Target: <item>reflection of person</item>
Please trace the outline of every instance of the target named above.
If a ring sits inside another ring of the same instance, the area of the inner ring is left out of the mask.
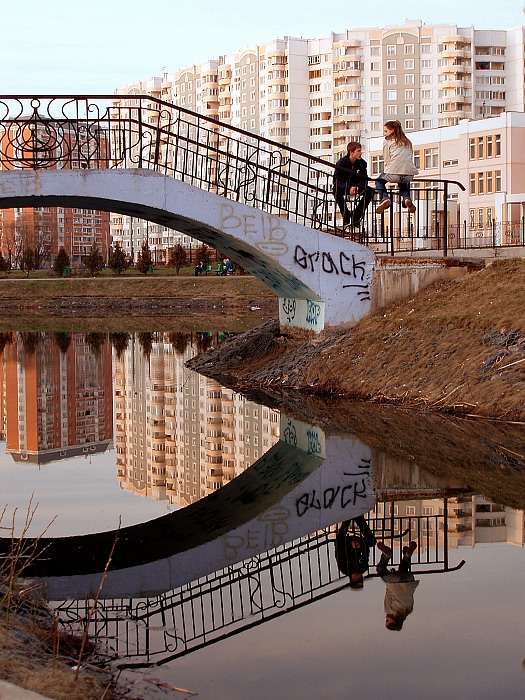
[[[414,164],[412,143],[405,134],[399,121],[387,121],[384,125],[384,133],[385,139],[383,147],[384,170],[376,180],[376,188],[380,196],[380,202],[376,210],[379,215],[391,206],[391,202],[386,190],[386,182],[398,183],[402,205],[411,213],[415,212],[416,208],[411,199],[409,184],[418,171]]]
[[[363,515],[356,518],[342,522],[336,531],[335,551],[338,568],[344,574],[350,576],[350,588],[363,588],[363,576],[369,569],[369,559],[370,549],[375,545],[375,538]],[[354,531],[357,524],[358,532]]]
[[[414,604],[414,593],[419,583],[411,572],[411,558],[417,547],[417,543],[413,541],[407,546],[403,547],[403,556],[397,571],[393,569],[389,571],[388,564],[392,556],[392,549],[382,542],[377,542],[377,546],[382,554],[376,570],[386,584],[384,607],[386,615],[386,627],[391,630],[401,630],[405,619],[413,610]]]
[[[347,147],[347,155],[342,157],[336,164],[333,179],[333,192],[336,202],[343,217],[343,226],[350,224],[354,227],[358,227],[373,196],[374,192],[372,188],[367,185],[367,163],[362,157],[362,146],[356,141],[349,143]],[[348,208],[346,202],[347,195],[355,198],[356,204],[352,214]]]

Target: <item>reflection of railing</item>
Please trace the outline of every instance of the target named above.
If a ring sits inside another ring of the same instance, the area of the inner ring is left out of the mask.
[[[447,209],[451,185],[462,187],[459,183],[443,180],[419,180],[413,183],[412,191],[417,213],[411,216],[401,205],[396,187],[393,191],[393,206],[386,216],[377,217],[375,211],[377,201],[373,199],[359,230],[344,230],[339,224],[340,216],[332,191],[334,165],[308,154],[149,96],[132,95],[66,96],[0,97],[0,168],[7,170],[20,168],[33,169],[145,168],[162,173],[230,199],[250,205],[278,217],[286,218],[312,228],[355,238],[381,252],[432,249],[447,251],[449,219]],[[350,210],[357,202],[349,202]]]
[[[348,577],[342,576],[337,566],[334,548],[334,528],[328,528],[207,576],[166,594],[146,599],[98,600],[90,628],[93,636],[106,642],[122,667],[142,666],[165,663],[328,596],[348,586]],[[392,563],[398,561],[402,545],[415,537],[419,538],[419,547],[412,570],[415,575],[451,571],[460,568],[464,562],[450,568],[446,551],[447,535],[445,515],[387,519],[389,523],[382,523],[379,518],[371,517],[370,523],[378,535],[395,542]],[[75,627],[86,617],[90,601],[73,601],[58,605],[57,610],[63,623]],[[441,536],[434,542],[427,535],[431,523]],[[377,576],[374,569],[376,552],[371,555],[371,576]]]

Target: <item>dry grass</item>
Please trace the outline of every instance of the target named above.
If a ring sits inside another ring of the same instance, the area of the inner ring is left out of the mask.
[[[98,278],[83,278],[11,279],[0,279],[0,300],[6,301],[11,300],[31,305],[47,300],[72,298],[93,299],[127,299],[131,298],[152,299],[193,299],[198,298],[207,299],[212,295],[215,299],[250,298],[254,297],[271,298],[275,295],[256,278],[251,276],[240,276],[220,277],[211,275],[207,277],[157,277],[153,276],[144,277]]]
[[[212,366],[215,373],[235,380],[244,385],[275,389],[291,388],[325,395],[364,399],[491,417],[525,421],[525,261],[509,259],[455,281],[442,283],[427,288],[414,298],[397,303],[363,320],[352,329],[345,331],[329,331],[313,342],[274,338],[278,327],[269,325],[260,330],[261,337],[251,334],[243,347],[229,350],[229,357],[218,355],[193,362],[195,368],[207,372]],[[262,366],[257,352],[257,366],[253,366],[250,349],[259,347],[268,333],[274,336],[272,349]]]
[[[30,581],[22,578],[26,569],[34,561],[39,539],[25,540],[36,510],[31,500],[26,511],[21,536],[15,536],[17,513],[15,509],[10,525],[0,527],[7,532],[11,541],[10,554],[0,561],[0,618],[2,622],[2,634],[0,638],[0,679],[41,694],[54,700],[116,700],[123,696],[123,690],[117,690],[116,684],[109,673],[106,682],[84,672],[86,657],[91,657],[98,651],[86,634],[82,637],[65,632],[59,628],[57,619],[47,604],[38,598],[38,587],[32,587]],[[4,508],[0,517],[0,522],[5,521],[8,508]]]

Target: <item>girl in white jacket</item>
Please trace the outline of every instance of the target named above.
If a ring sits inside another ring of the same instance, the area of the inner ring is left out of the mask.
[[[386,189],[386,182],[398,183],[402,205],[411,213],[415,212],[416,208],[410,197],[409,184],[418,171],[414,164],[412,144],[403,131],[400,121],[387,121],[384,125],[384,131],[385,141],[383,146],[384,170],[376,180],[376,189],[380,195],[380,202],[376,210],[379,215],[392,205]]]

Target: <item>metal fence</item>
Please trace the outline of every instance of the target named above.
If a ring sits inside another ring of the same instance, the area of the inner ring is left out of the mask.
[[[117,659],[119,667],[126,668],[162,664],[207,646],[333,594],[349,585],[349,579],[339,571],[335,555],[335,525],[289,543],[245,561],[228,567],[164,594],[144,599],[99,599],[92,610],[90,601],[67,601],[56,606],[59,618],[64,626],[77,630],[92,611],[90,631],[92,636],[105,643],[110,657]],[[444,498],[443,515],[396,517],[379,515],[377,511],[368,516],[370,525],[377,537],[391,545],[393,551],[392,564],[399,563],[403,546],[414,538],[420,545],[413,557],[412,571],[415,576],[458,570],[465,562],[450,567],[448,548],[447,506]],[[371,552],[369,577],[377,576],[375,569],[378,555],[375,549]]]
[[[353,228],[343,227],[340,213],[334,199],[333,186],[334,164],[150,96],[132,95],[105,96],[0,96],[0,165],[2,169],[37,169],[146,168],[162,173],[232,200],[248,204],[275,216],[289,219],[311,228],[355,239],[381,252],[427,249],[447,250],[450,236],[448,206],[451,195],[464,187],[455,181],[417,179],[412,185],[412,196],[417,211],[413,216],[401,206],[397,188],[393,189],[393,207],[383,216],[376,216],[377,199],[374,195],[359,226]],[[350,198],[349,209],[355,208],[359,198]]]

